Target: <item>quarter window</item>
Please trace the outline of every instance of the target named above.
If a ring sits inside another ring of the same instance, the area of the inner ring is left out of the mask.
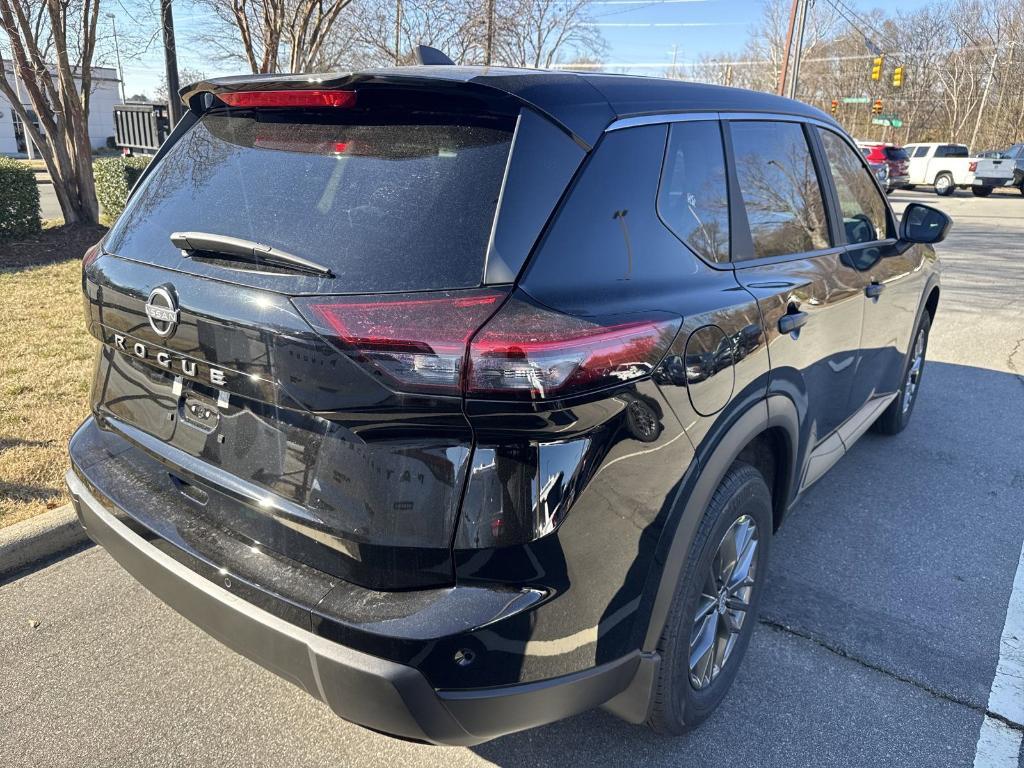
[[[725,160],[720,127],[716,120],[675,123],[671,129],[657,202],[660,219],[698,255],[709,261],[724,262],[729,260],[729,215]]]
[[[870,242],[887,238],[888,220],[885,203],[870,173],[858,156],[840,136],[828,130],[819,130],[839,200],[847,242],[853,244]]]
[[[802,127],[798,123],[749,121],[731,123],[730,128],[740,191],[745,207],[753,244],[752,258],[758,258],[801,253],[827,248],[831,245],[820,184]]]

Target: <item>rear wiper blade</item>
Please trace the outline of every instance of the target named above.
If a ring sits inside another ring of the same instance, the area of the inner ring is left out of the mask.
[[[311,260],[253,241],[235,237],[211,233],[188,231],[171,233],[170,238],[171,242],[190,258],[202,253],[257,263],[262,263],[316,274],[327,277],[333,277],[332,271],[327,267]]]

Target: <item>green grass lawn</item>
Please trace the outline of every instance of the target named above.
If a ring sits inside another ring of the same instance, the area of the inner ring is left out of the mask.
[[[86,330],[80,284],[82,251],[103,232],[97,228],[61,228],[47,231],[31,241],[20,243],[0,243],[0,528],[67,502],[62,477],[67,467],[67,441],[87,414],[90,379],[96,343]]]

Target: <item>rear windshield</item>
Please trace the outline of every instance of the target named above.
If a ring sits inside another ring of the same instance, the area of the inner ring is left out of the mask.
[[[907,153],[903,148],[895,147],[885,147],[884,152],[886,159],[892,161],[905,161],[910,159]]]
[[[108,251],[133,258],[167,263],[178,255],[168,236],[175,231],[201,231],[256,241],[328,266],[337,278],[323,281],[321,290],[348,292],[427,290],[468,287],[481,284],[488,240],[512,137],[510,125],[464,117],[373,119],[363,112],[352,122],[300,122],[271,113],[237,112],[205,115],[166,155],[124,212],[105,244]]]
[[[967,147],[962,145],[945,145],[943,146],[939,146],[936,151],[936,157],[961,158],[965,158],[969,156],[969,152]]]

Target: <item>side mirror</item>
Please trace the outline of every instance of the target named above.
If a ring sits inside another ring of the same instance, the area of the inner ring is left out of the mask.
[[[932,244],[940,242],[945,239],[952,225],[952,220],[947,214],[933,207],[917,203],[911,203],[906,208],[901,219],[900,232],[900,239],[906,242],[925,244]]]

